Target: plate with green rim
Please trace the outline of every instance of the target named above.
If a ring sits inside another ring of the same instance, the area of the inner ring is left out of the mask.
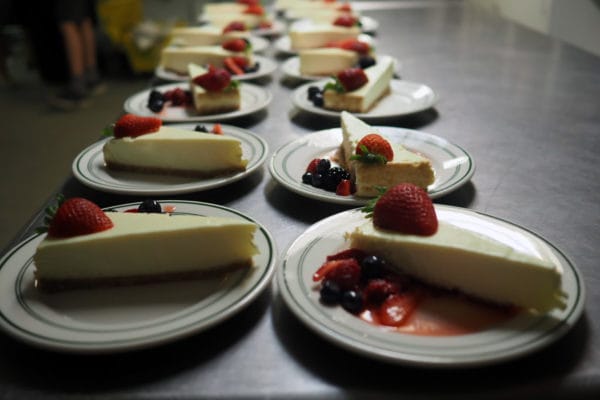
[[[174,341],[205,330],[231,317],[248,305],[269,285],[275,269],[277,254],[276,246],[271,234],[260,224],[247,215],[233,209],[218,205],[191,201],[173,200],[161,200],[160,205],[174,207],[173,214],[212,216],[235,218],[258,223],[254,241],[260,253],[253,257],[253,267],[246,269],[228,272],[213,278],[99,289],[74,290],[56,293],[46,293],[37,289],[35,285],[33,256],[38,245],[44,238],[46,234],[36,234],[27,238],[6,253],[0,261],[0,329],[11,336],[33,346],[67,353],[113,353],[151,347]],[[107,210],[121,212],[136,208],[139,203],[129,203],[111,207]]]

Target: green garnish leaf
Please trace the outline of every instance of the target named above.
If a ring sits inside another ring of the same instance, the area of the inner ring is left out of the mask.
[[[375,197],[367,202],[361,209],[361,211],[367,214],[366,217],[368,218],[372,218],[375,205],[382,195],[386,192],[387,188],[382,186],[377,186],[374,188],[378,191],[379,195]]]
[[[45,210],[44,221],[44,225],[36,228],[35,232],[39,234],[47,232],[48,228],[54,217],[58,209],[62,204],[65,200],[65,196],[61,193],[58,193],[55,199],[55,203],[48,206]]]
[[[356,154],[351,156],[351,160],[355,160],[369,164],[385,164],[388,162],[385,156],[377,153],[370,152],[368,148],[364,145],[360,145],[360,149],[362,152],[362,154]]]
[[[102,136],[105,137],[110,137],[114,136],[114,124],[113,124],[106,126],[102,131]]]
[[[324,87],[324,91],[328,90],[332,90],[338,93],[344,93],[345,89],[338,79],[334,76],[332,76],[333,82],[331,81],[327,83]]]

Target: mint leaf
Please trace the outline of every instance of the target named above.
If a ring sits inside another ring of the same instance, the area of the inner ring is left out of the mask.
[[[324,87],[324,91],[328,90],[332,90],[338,93],[344,93],[345,91],[344,87],[343,86],[335,76],[331,78],[335,80],[332,83],[331,81],[327,83]]]
[[[360,145],[359,147],[362,153],[363,154],[355,154],[350,157],[351,160],[355,160],[369,164],[385,164],[388,162],[385,156],[380,154],[371,152],[365,145]]]

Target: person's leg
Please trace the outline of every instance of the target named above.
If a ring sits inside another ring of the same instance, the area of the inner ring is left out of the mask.
[[[84,96],[86,88],[84,75],[86,62],[86,53],[84,45],[84,40],[81,34],[81,31],[75,22],[69,21],[62,21],[59,26],[63,39],[69,72],[69,80],[67,89],[76,95]]]
[[[84,72],[87,88],[92,94],[98,94],[106,89],[102,83],[97,64],[97,54],[96,39],[93,24],[91,18],[85,17],[80,26],[82,39],[84,46]]]

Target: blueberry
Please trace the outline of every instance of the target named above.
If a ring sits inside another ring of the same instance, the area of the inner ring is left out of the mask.
[[[317,173],[324,175],[327,173],[331,166],[331,163],[329,159],[325,158],[321,159],[320,159],[317,165]]]
[[[148,107],[152,112],[157,113],[159,112],[163,109],[164,105],[164,100],[161,98],[154,98],[156,99],[151,99],[148,104]]]
[[[319,95],[322,94],[321,90],[319,87],[315,86],[309,86],[307,91],[308,95],[308,100],[312,102],[315,96],[315,95]]]
[[[382,277],[385,266],[385,260],[379,257],[372,255],[366,257],[360,262],[361,268],[361,275],[363,279],[367,280],[374,279]]]
[[[312,173],[308,172],[307,172],[302,175],[302,181],[303,183],[312,185]]]
[[[194,130],[194,131],[198,132],[202,132],[207,133],[210,131],[205,127],[207,126],[201,125],[199,124],[198,126],[197,124]]]
[[[149,199],[145,200],[140,204],[138,208],[138,212],[149,213],[161,213],[162,209],[160,203],[157,202],[159,201],[153,200]]]
[[[159,91],[155,89],[154,89],[150,92],[149,97],[149,102],[150,102],[156,99],[160,99],[164,101],[164,95]]]
[[[323,93],[318,93],[313,96],[312,102],[315,107],[323,107],[324,103]]]
[[[323,182],[323,178],[321,174],[319,173],[314,173],[311,178],[312,178],[311,182],[312,186],[319,188],[321,187]]]
[[[359,60],[359,67],[363,69],[370,67],[376,64],[376,62],[374,58],[369,56],[361,56]]]
[[[353,290],[350,290],[343,292],[340,302],[341,306],[347,311],[353,314],[359,313],[363,308],[363,301],[362,297],[359,292]]]
[[[325,280],[322,285],[320,292],[320,299],[324,304],[333,305],[339,303],[341,296],[341,291],[340,287],[336,282],[329,280]]]

